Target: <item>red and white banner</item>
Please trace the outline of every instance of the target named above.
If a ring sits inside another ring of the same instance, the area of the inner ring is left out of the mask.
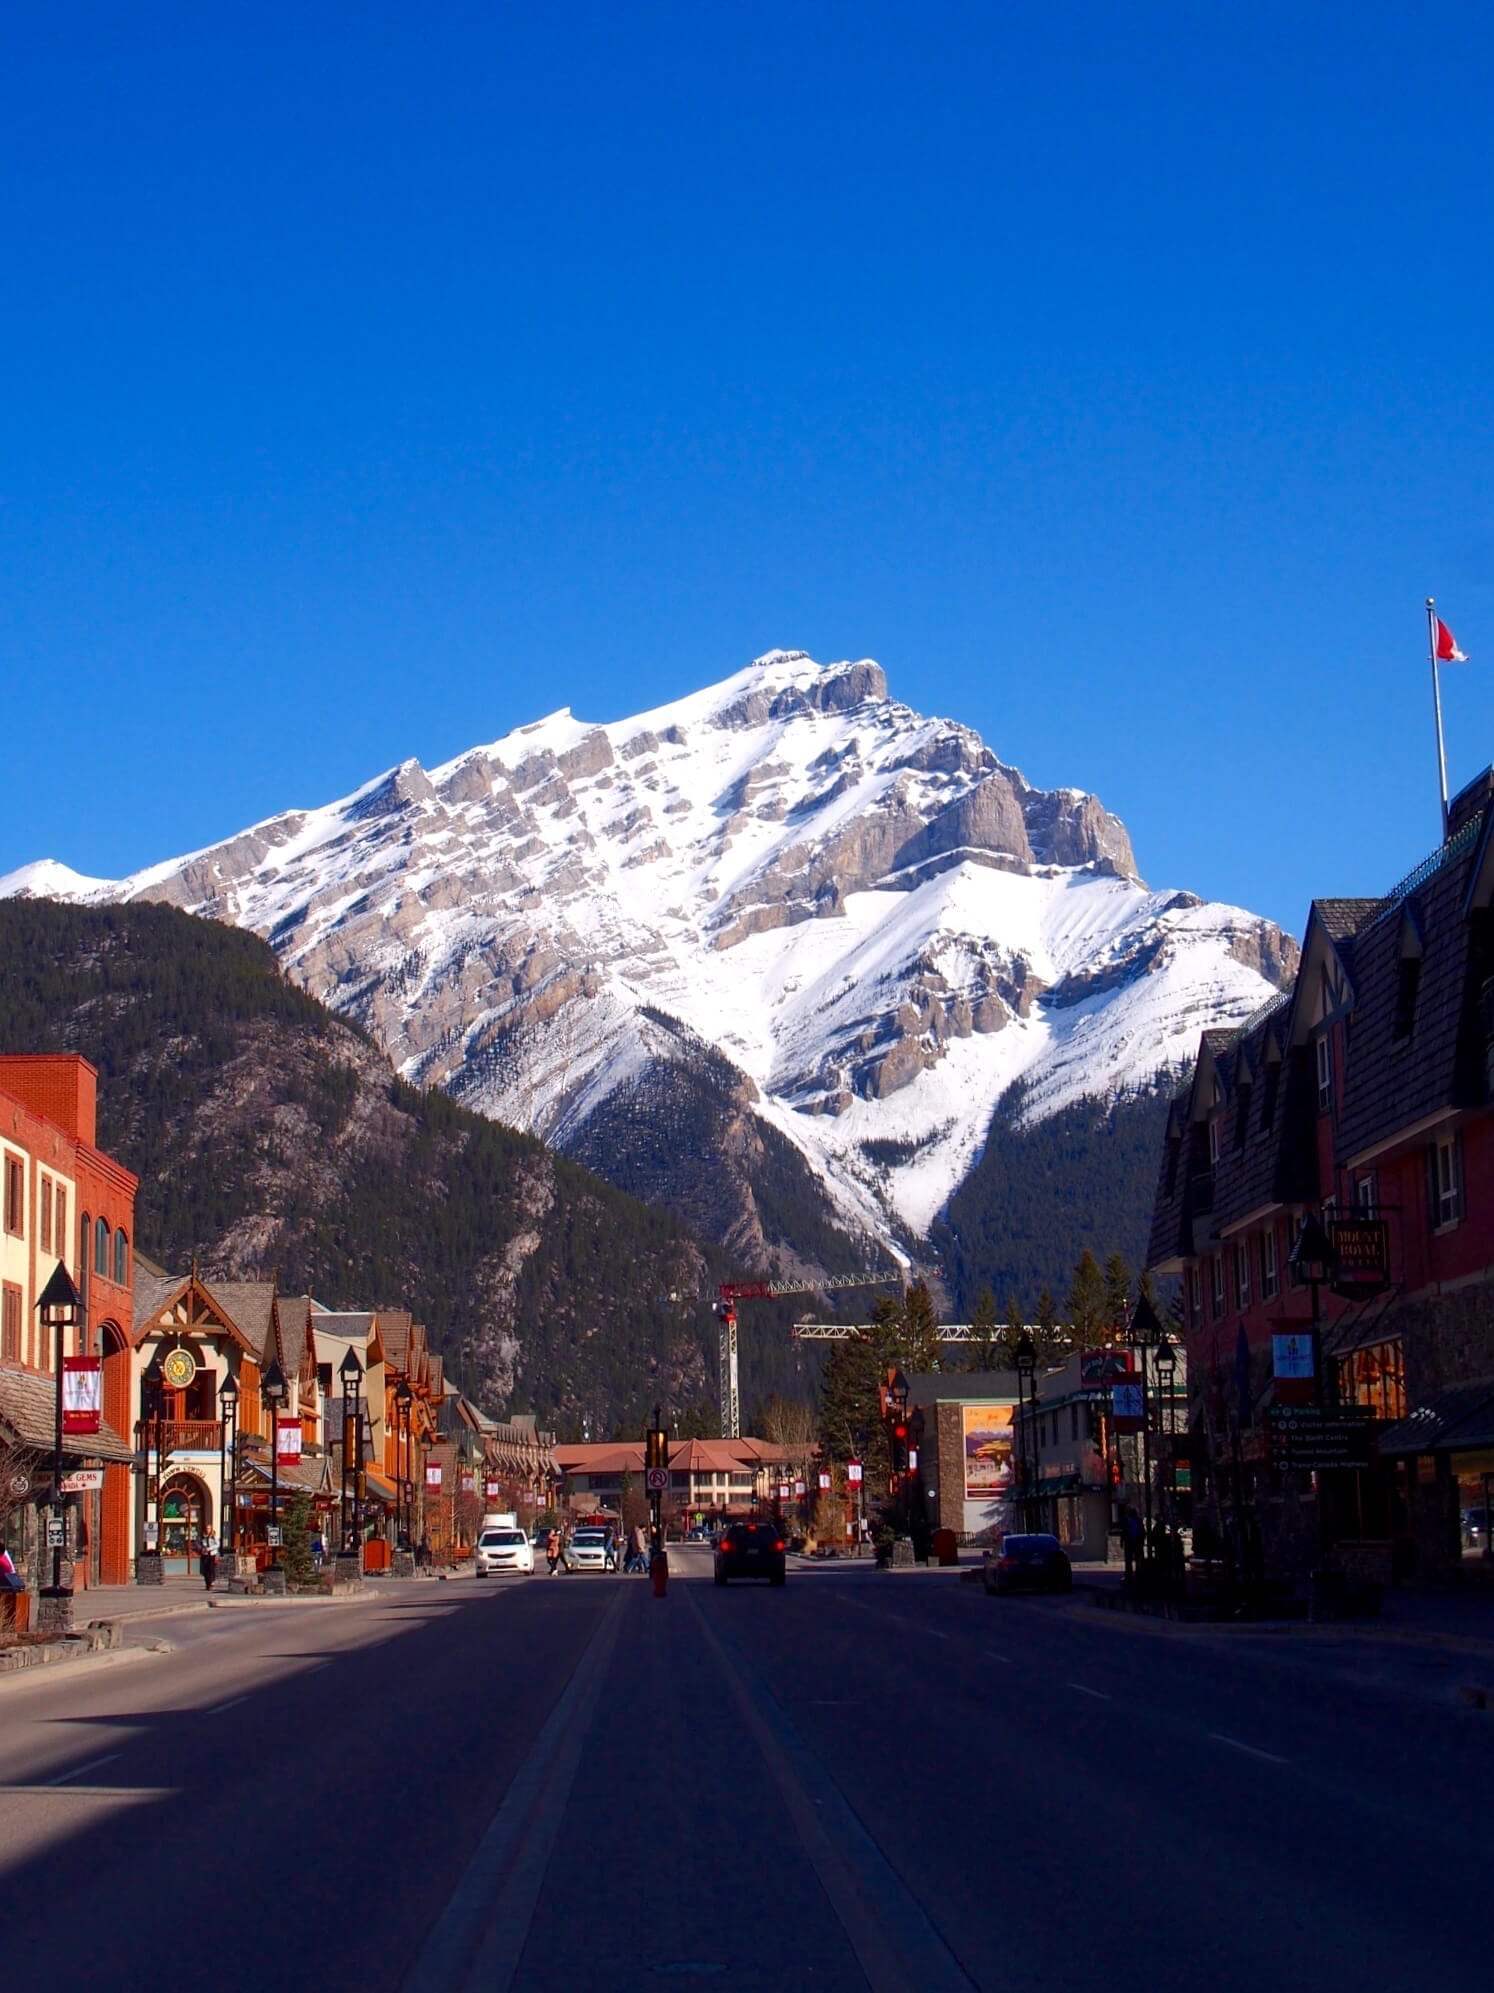
[[[832,1485],[832,1478],[830,1472],[825,1470],[820,1470],[818,1474],[818,1486],[823,1491],[829,1490]]]
[[[846,1472],[846,1477],[849,1484],[854,1486],[861,1483],[863,1479],[862,1462],[853,1460],[847,1463]]]
[[[469,1496],[475,1492],[475,1482],[474,1475],[470,1472],[463,1472],[461,1476],[460,1487],[462,1495]]]
[[[278,1466],[298,1466],[302,1458],[302,1427],[299,1417],[279,1417],[276,1421],[276,1462]]]
[[[425,1483],[428,1488],[438,1489],[442,1486],[443,1474],[442,1466],[438,1463],[428,1463],[425,1472]]]
[[[102,1384],[101,1359],[96,1356],[64,1357],[62,1382],[63,1430],[65,1436],[86,1436],[99,1434],[102,1426]]]
[[[492,1498],[498,1497],[501,1492],[501,1485],[498,1481],[489,1479],[485,1484],[485,1493],[487,1497]]]

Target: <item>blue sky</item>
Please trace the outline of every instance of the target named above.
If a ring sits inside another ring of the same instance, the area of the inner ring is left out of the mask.
[[[1435,768],[1422,599],[1434,592],[1473,663],[1443,674],[1453,786],[1494,759],[1494,503],[1491,499],[1491,18],[1487,7],[878,6],[400,5],[7,9],[0,25],[0,196],[6,305],[0,316],[0,872],[43,854],[109,877],[207,842],[282,808],[330,799],[410,753],[430,764],[560,705],[608,720],[714,681],[773,645],[882,661],[898,697],[970,723],[1035,782],[1090,787],[1127,820],[1144,874],[1301,924],[1310,895],[1382,891],[1437,840]]]

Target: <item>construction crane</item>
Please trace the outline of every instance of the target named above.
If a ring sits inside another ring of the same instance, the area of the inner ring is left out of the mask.
[[[901,1285],[902,1274],[896,1270],[880,1273],[874,1272],[828,1276],[819,1279],[761,1280],[721,1283],[717,1308],[720,1321],[718,1352],[720,1419],[723,1438],[740,1438],[740,1409],[736,1302],[743,1300],[777,1298],[799,1294],[821,1294],[851,1288],[870,1286]]]

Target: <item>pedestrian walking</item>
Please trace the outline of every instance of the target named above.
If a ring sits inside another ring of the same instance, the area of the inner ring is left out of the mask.
[[[545,1551],[548,1566],[551,1576],[556,1575],[561,1555],[561,1542],[559,1529],[553,1526],[547,1534]]]
[[[1129,1506],[1125,1509],[1122,1519],[1122,1534],[1124,1558],[1124,1581],[1128,1583],[1136,1576],[1144,1540],[1144,1531],[1140,1516],[1134,1507]]]
[[[616,1572],[619,1566],[619,1542],[617,1533],[609,1526],[604,1543],[604,1570]]]
[[[211,1590],[216,1578],[219,1546],[217,1536],[210,1530],[200,1539],[199,1554],[199,1569],[204,1581],[205,1590]]]

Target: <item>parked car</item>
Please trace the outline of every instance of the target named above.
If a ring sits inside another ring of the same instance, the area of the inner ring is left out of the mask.
[[[989,1595],[1000,1595],[1020,1590],[1067,1592],[1072,1586],[1072,1571],[1069,1559],[1054,1535],[1035,1533],[1022,1535],[1007,1534],[996,1556],[986,1551],[982,1564],[982,1584]]]
[[[481,1530],[474,1551],[474,1570],[476,1576],[486,1576],[505,1571],[532,1574],[534,1567],[534,1548],[523,1530],[516,1527],[494,1527]]]
[[[584,1527],[574,1532],[567,1547],[566,1554],[572,1569],[606,1569],[609,1553],[609,1532],[599,1527]]]
[[[786,1581],[786,1540],[775,1523],[769,1519],[731,1523],[717,1537],[714,1555],[714,1583],[724,1587],[732,1577],[765,1578],[773,1585],[782,1586]]]

